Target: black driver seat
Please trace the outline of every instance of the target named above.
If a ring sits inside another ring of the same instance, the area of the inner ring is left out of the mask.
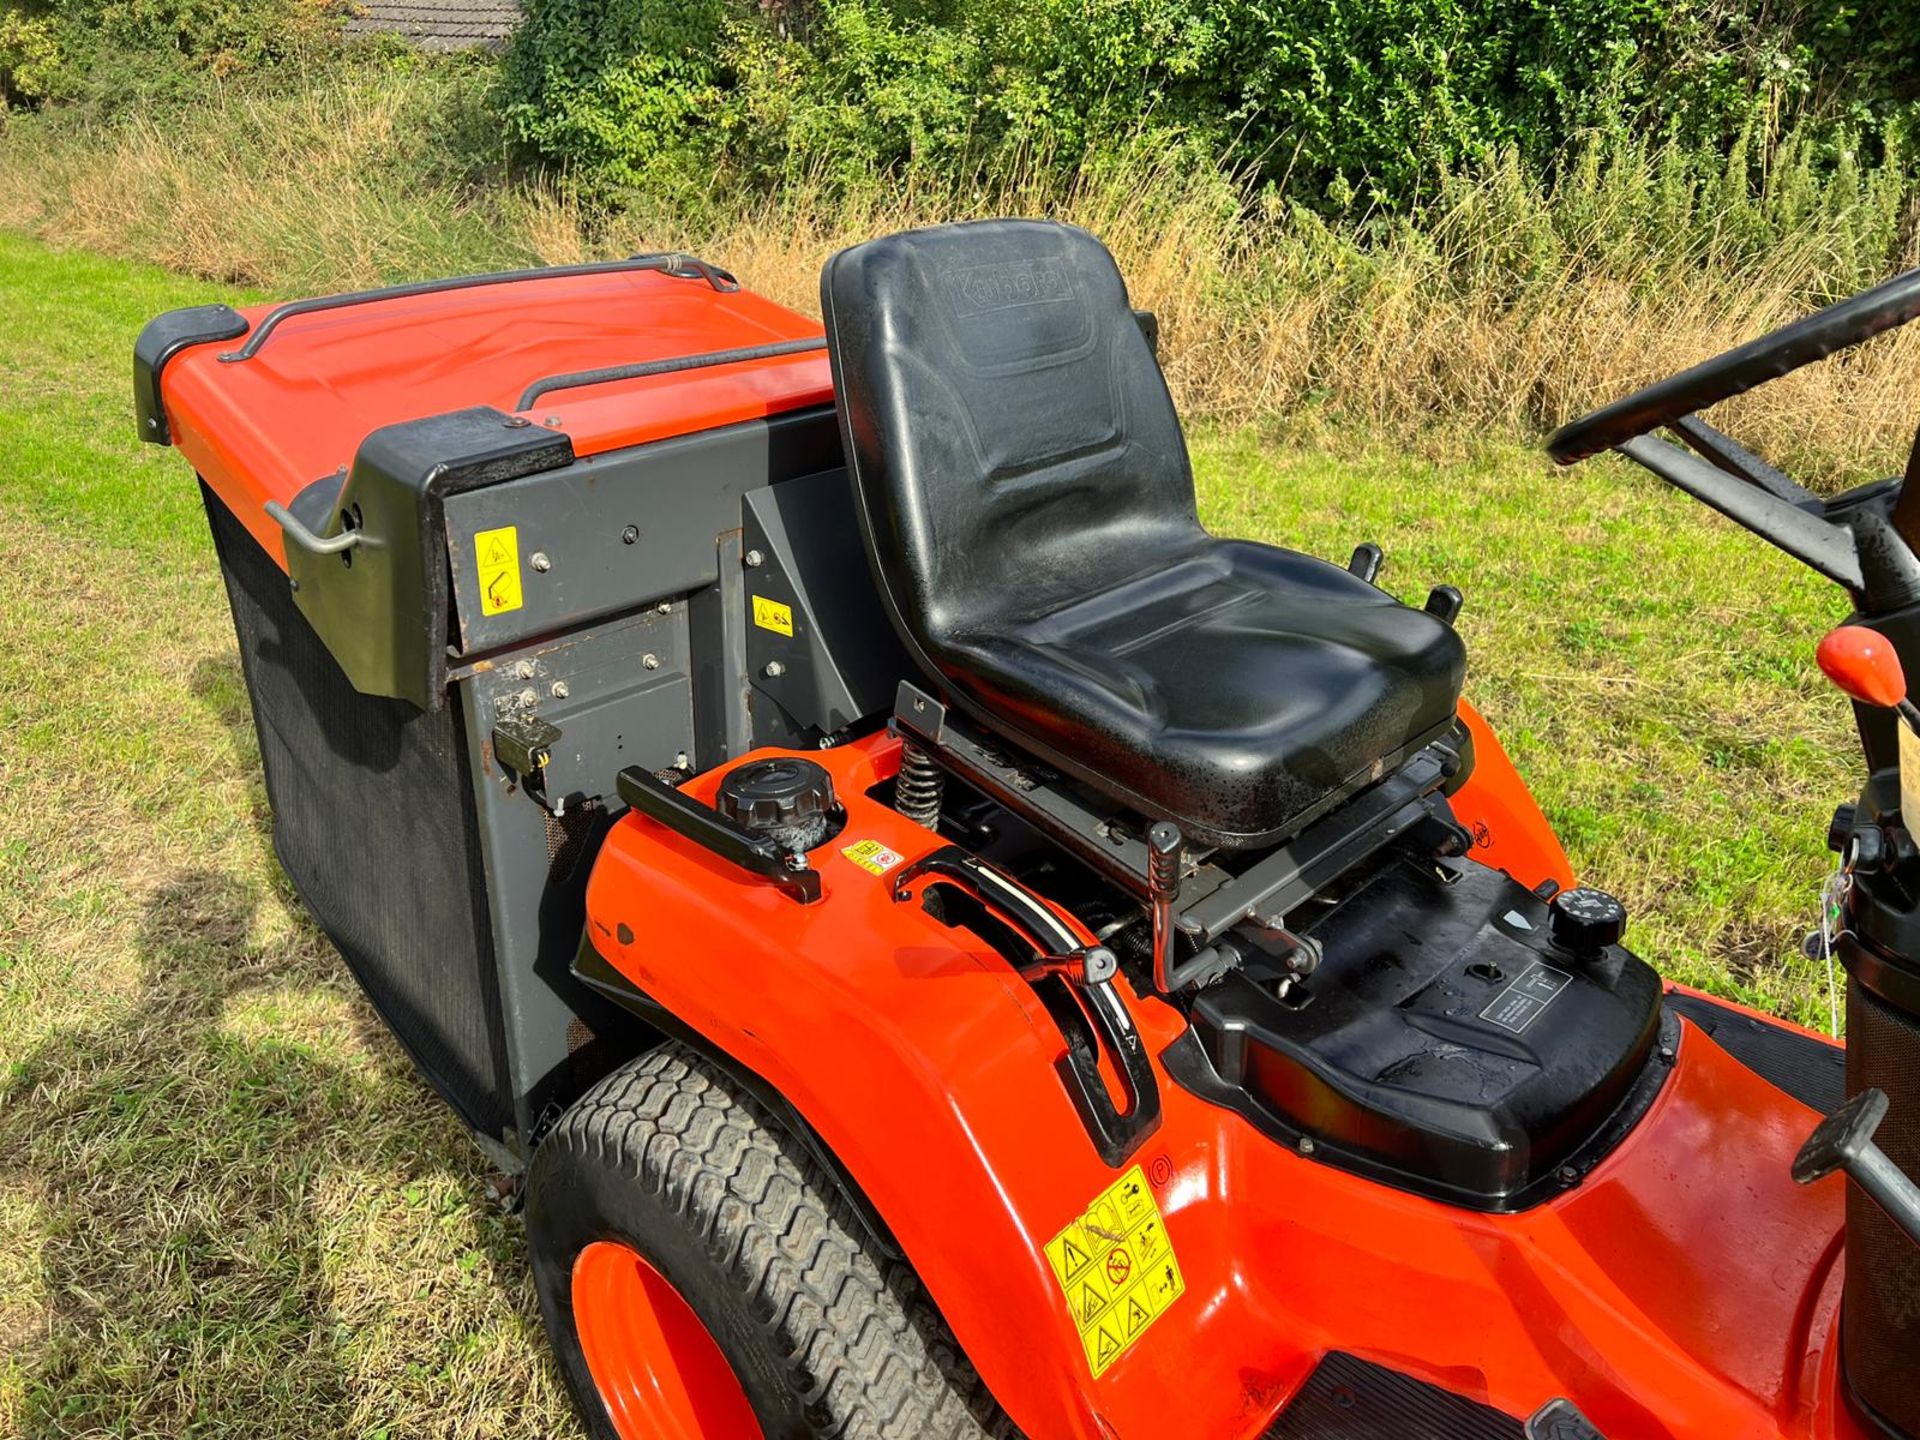
[[[1176,822],[1197,843],[1244,848],[1282,840],[1391,768],[1454,721],[1465,652],[1452,627],[1333,565],[1284,549],[1212,538],[1200,525],[1185,443],[1169,393],[1110,254],[1087,232],[1050,222],[988,221],[906,232],[836,253],[822,273],[823,308],[846,448],[865,544],[894,626],[942,693],[993,730],[1139,813]]]

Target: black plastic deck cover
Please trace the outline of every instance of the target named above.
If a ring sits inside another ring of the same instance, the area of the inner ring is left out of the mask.
[[[1525,1440],[1524,1423],[1496,1409],[1401,1373],[1340,1352],[1328,1354],[1284,1411],[1263,1434],[1260,1440]]]
[[[1770,1023],[1702,996],[1674,992],[1667,997],[1667,1007],[1694,1023],[1739,1063],[1823,1116],[1842,1105],[1846,1094],[1844,1049],[1781,1025]]]
[[[1316,1161],[1449,1204],[1492,1213],[1527,1209],[1579,1182],[1627,1133],[1653,1102],[1672,1069],[1659,1052],[1678,1039],[1679,1021],[1661,1017],[1661,981],[1646,963],[1616,945],[1589,959],[1572,956],[1547,942],[1547,905],[1504,873],[1469,861],[1436,865],[1405,854],[1390,857],[1360,883],[1348,877],[1342,902],[1301,927],[1322,949],[1321,964],[1304,986],[1306,1004],[1275,993],[1266,952],[1201,991],[1191,1009],[1193,1046],[1170,1046],[1162,1057],[1171,1077],[1200,1097],[1236,1110],[1264,1133],[1288,1146],[1309,1137]]]

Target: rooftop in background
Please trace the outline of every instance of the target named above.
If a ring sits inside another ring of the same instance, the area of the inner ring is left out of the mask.
[[[452,50],[480,46],[500,48],[522,17],[519,0],[358,0],[355,15],[346,22],[349,35],[381,31],[398,34],[427,50]]]

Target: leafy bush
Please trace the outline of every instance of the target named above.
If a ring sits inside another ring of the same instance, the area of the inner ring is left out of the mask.
[[[508,55],[502,78],[502,114],[513,139],[562,165],[594,185],[627,185],[684,160],[694,138],[722,100],[717,56],[724,26],[723,0],[530,0],[525,20]]]
[[[0,106],[17,105],[38,100],[51,93],[58,84],[62,66],[62,50],[57,29],[50,17],[11,9],[0,13]]]
[[[657,0],[534,0],[506,67],[502,96],[512,136],[592,190],[651,184],[692,169],[724,169],[762,185],[803,176],[850,182],[909,169],[964,186],[1039,158],[1071,169],[1091,150],[1149,130],[1207,150],[1234,170],[1305,195],[1322,208],[1407,208],[1434,194],[1446,173],[1484,166],[1509,149],[1544,169],[1592,138],[1648,136],[1691,144],[1759,133],[1769,140],[1805,119],[1817,125],[1831,156],[1901,134],[1920,100],[1920,0],[1866,7],[1851,0],[1801,0],[1783,12],[1751,0],[1036,0],[700,0],[681,10]]]
[[[344,0],[44,0],[33,10],[2,0],[8,7],[0,13],[0,99],[11,105],[52,100],[83,102],[101,110],[124,111],[146,102],[188,96],[204,80],[269,72],[291,60],[308,61],[337,54],[345,10]]]

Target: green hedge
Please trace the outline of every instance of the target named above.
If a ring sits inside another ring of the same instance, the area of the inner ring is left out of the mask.
[[[502,77],[502,106],[511,136],[594,192],[723,170],[760,184],[805,177],[853,184],[910,167],[960,184],[1015,165],[1077,162],[1090,148],[1146,132],[1205,151],[1231,168],[1336,209],[1417,204],[1445,172],[1510,152],[1548,169],[1574,145],[1606,137],[1671,139],[1692,145],[1813,126],[1834,153],[1878,149],[1910,124],[1920,92],[1920,0],[1873,5],[1811,0],[1783,8],[1760,0],[922,0],[533,0]]]

